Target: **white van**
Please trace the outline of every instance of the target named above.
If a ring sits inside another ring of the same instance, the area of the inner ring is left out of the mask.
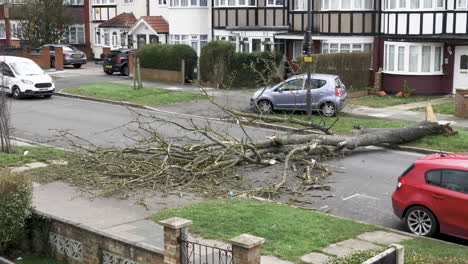
[[[36,96],[51,97],[56,89],[52,78],[46,73],[33,61],[26,58],[10,56],[0,56],[0,86],[2,90],[16,98],[20,98],[26,96]]]

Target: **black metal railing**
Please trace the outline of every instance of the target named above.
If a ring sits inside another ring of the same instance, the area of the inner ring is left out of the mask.
[[[189,239],[186,235],[182,235],[180,239],[181,249],[181,263],[184,264],[233,264],[232,249],[230,245],[223,246],[211,245],[206,245],[194,240],[193,238]]]

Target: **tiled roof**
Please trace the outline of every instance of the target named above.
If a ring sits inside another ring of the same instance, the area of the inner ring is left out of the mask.
[[[133,26],[137,21],[137,20],[133,14],[134,13],[126,13],[124,12],[115,17],[112,18],[100,24],[99,27],[106,27],[125,28],[129,28]]]
[[[168,33],[169,31],[169,26],[165,19],[161,16],[142,16],[141,19],[143,19],[152,29],[158,33]]]

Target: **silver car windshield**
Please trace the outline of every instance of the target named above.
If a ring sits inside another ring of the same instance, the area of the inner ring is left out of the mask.
[[[30,62],[14,62],[10,64],[14,72],[19,75],[25,76],[36,75],[40,75],[44,74],[44,72],[37,64]]]

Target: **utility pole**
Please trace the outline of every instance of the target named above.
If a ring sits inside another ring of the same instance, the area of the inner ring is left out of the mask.
[[[312,42],[311,38],[312,34],[312,4],[313,0],[307,0],[308,5],[307,10],[307,21],[308,19],[307,30],[305,36],[305,42],[307,50],[307,55],[304,59],[306,63],[307,69],[307,79],[306,83],[307,87],[306,99],[307,115],[307,119],[310,120],[312,115],[312,106],[311,83],[312,49]]]

